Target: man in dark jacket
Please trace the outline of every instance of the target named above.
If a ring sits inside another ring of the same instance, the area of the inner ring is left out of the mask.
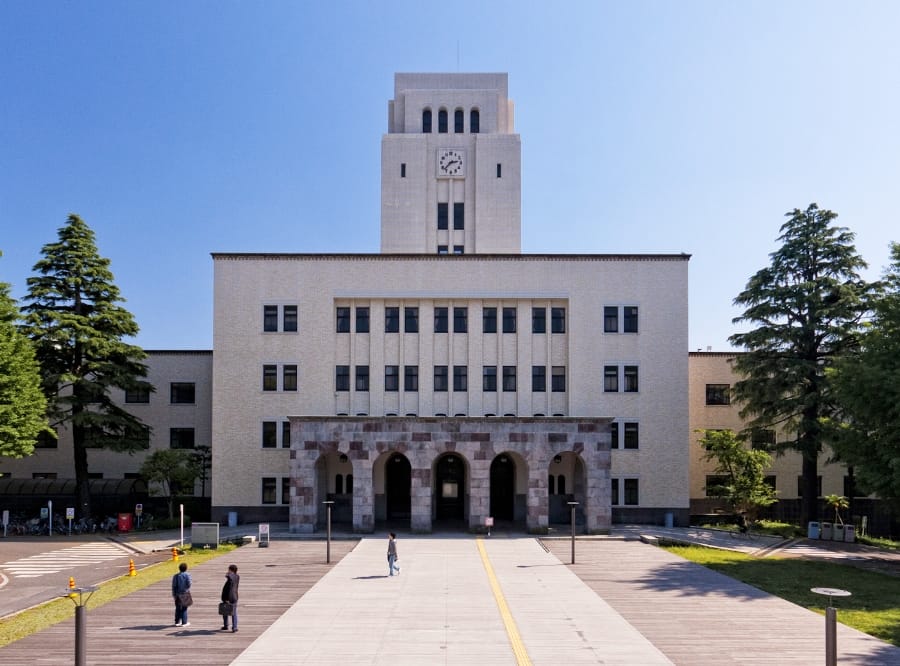
[[[238,592],[240,577],[237,572],[237,566],[231,563],[226,574],[226,581],[222,588],[221,597],[221,601],[231,605],[232,632],[238,632],[238,614],[237,610]],[[223,614],[223,623],[222,630],[228,630],[228,622],[229,614]]]

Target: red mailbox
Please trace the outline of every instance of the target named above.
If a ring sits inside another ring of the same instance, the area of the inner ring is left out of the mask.
[[[132,514],[128,513],[119,513],[118,516],[117,528],[119,532],[128,532],[132,530],[133,523],[132,522]]]

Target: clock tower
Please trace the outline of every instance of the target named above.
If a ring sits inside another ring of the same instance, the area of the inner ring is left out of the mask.
[[[507,97],[507,74],[396,74],[394,97],[388,108],[388,131],[382,138],[381,252],[423,254],[517,254],[521,252],[521,137],[513,131],[513,104]]]

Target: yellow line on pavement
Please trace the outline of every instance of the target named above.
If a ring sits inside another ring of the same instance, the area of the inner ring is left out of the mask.
[[[484,546],[483,539],[479,537],[476,542],[497,604],[514,653],[518,666],[531,666],[531,662],[509,609],[502,591],[496,577]]]

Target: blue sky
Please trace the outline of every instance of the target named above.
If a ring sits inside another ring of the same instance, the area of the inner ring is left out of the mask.
[[[12,282],[15,297],[22,298],[32,267],[71,211],[81,215],[96,233],[100,253],[110,259],[117,283],[142,330],[136,342],[147,349],[209,349],[212,345],[212,252],[378,252],[380,234],[380,147],[395,71],[507,71],[523,153],[523,248],[525,252],[690,252],[690,349],[728,350],[734,299],[754,272],[767,265],[786,212],[815,202],[838,213],[876,277],[888,262],[888,242],[900,239],[893,201],[900,177],[900,2],[609,2],[457,1],[452,3],[390,2],[34,2],[7,0],[0,5],[0,281]]]

